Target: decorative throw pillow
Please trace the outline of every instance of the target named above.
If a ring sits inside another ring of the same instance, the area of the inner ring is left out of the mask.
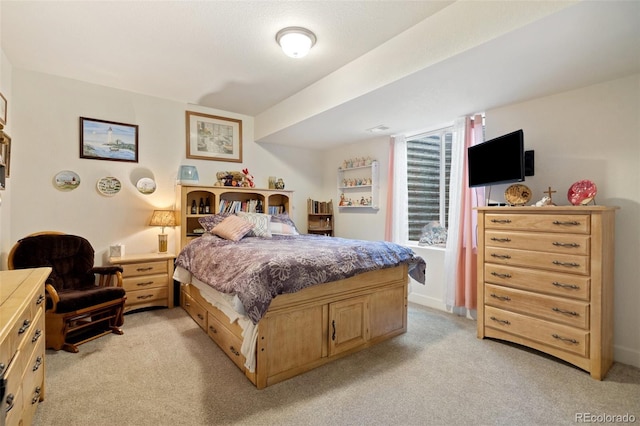
[[[223,220],[231,215],[231,213],[221,213],[219,214],[210,215],[199,218],[198,221],[203,228],[204,228],[206,232],[210,232],[214,227],[223,221]]]
[[[266,214],[260,213],[256,213],[238,212],[237,215],[238,216],[254,225],[253,229],[246,236],[255,236],[260,237],[271,238],[272,236],[270,229],[270,224],[271,216]]]
[[[210,232],[225,239],[233,241],[238,241],[248,234],[254,226],[253,224],[237,216],[231,215],[226,218],[212,229]]]
[[[272,215],[271,220],[271,224],[278,223],[285,224],[289,226],[293,229],[293,234],[290,235],[299,235],[299,231],[297,229],[296,225],[286,212],[280,214]],[[273,234],[273,229],[272,232]]]
[[[273,222],[273,220],[270,224],[271,231],[272,235],[298,235],[298,234],[295,228],[290,225],[283,223]]]

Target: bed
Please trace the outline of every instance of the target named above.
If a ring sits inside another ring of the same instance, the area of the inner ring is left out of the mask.
[[[174,278],[181,283],[181,305],[200,326],[220,347],[256,387],[261,389],[406,332],[407,328],[407,302],[409,275],[424,284],[425,262],[408,248],[391,243],[353,240],[315,235],[283,234],[260,233],[254,225],[252,233],[235,240],[215,234],[219,223],[204,225],[208,232],[186,244],[177,256]]]

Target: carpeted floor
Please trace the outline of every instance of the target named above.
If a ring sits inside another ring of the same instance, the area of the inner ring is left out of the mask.
[[[257,390],[215,344],[181,308],[155,310],[125,315],[124,336],[109,335],[80,346],[79,354],[46,351],[46,399],[38,407],[33,425],[330,425],[456,425],[573,424],[590,416],[631,416],[640,423],[640,369],[616,363],[604,381],[593,380],[587,373],[558,360],[525,348],[487,339],[477,340],[474,321],[415,305],[409,305],[409,332],[388,341],[263,390]]]

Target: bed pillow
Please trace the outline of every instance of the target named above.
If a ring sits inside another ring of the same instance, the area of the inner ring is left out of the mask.
[[[275,229],[281,228],[277,224],[283,224],[288,226],[282,228],[291,231],[292,229],[292,233],[283,232],[283,234],[288,235],[299,235],[299,232],[295,224],[286,212],[280,214],[272,215],[271,220],[272,230],[272,234],[279,232],[274,232],[274,228]]]
[[[254,226],[254,225],[238,216],[232,215],[227,217],[221,222],[219,224],[212,228],[211,233],[219,236],[225,239],[233,241],[238,241],[250,232]]]
[[[288,224],[275,222],[272,221],[270,224],[270,227],[272,235],[299,235],[295,228]]]
[[[210,215],[199,218],[198,221],[203,228],[204,228],[206,232],[210,232],[214,227],[223,221],[223,220],[231,215],[231,213],[221,213],[219,214]]]
[[[238,212],[237,215],[238,216],[254,225],[253,229],[246,236],[255,236],[260,237],[271,238],[272,236],[270,229],[270,224],[271,216],[267,214],[260,213],[256,213]]]

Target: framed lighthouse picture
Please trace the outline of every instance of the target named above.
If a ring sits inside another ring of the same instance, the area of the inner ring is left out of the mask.
[[[80,158],[129,162],[138,162],[138,125],[80,117]]]

